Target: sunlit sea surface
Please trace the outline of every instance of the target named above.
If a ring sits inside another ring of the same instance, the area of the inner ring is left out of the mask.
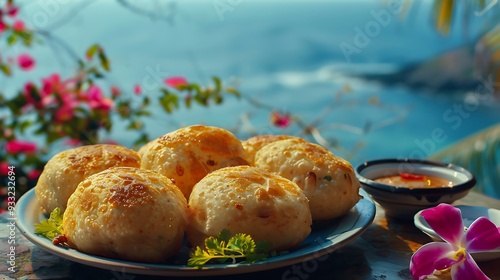
[[[164,77],[179,75],[200,83],[209,83],[212,75],[217,75],[228,83],[235,82],[243,95],[260,102],[263,106],[252,105],[247,99],[227,98],[222,105],[203,108],[180,109],[170,116],[157,109],[146,127],[153,138],[182,126],[200,123],[228,128],[244,139],[254,134],[288,134],[301,135],[302,129],[294,124],[284,130],[273,126],[268,122],[271,108],[297,116],[304,124],[318,127],[317,141],[324,139],[335,153],[348,158],[354,166],[368,159],[391,157],[425,157],[465,137],[497,123],[500,119],[499,105],[488,98],[478,98],[474,88],[435,91],[423,88],[411,88],[403,84],[387,84],[355,77],[351,74],[393,73],[410,64],[420,63],[447,52],[472,44],[490,21],[486,18],[472,17],[465,32],[460,18],[456,19],[449,35],[445,36],[436,31],[431,19],[430,5],[425,1],[407,12],[390,10],[388,1],[149,1],[132,2],[139,9],[123,7],[116,1],[53,1],[55,6],[48,6],[41,1],[23,1],[22,16],[28,19],[28,26],[49,31],[66,42],[77,53],[82,55],[87,47],[97,42],[103,46],[111,60],[112,71],[104,85],[117,84],[132,98],[134,84],[142,85],[144,95],[158,96],[154,89],[161,84]],[[29,73],[17,73],[13,79],[0,78],[0,90],[10,95],[29,79],[38,79],[54,72],[70,75],[75,64],[60,45],[49,40],[29,50],[37,60],[37,68]],[[105,137],[131,147],[135,135],[124,130],[122,124],[116,123],[115,131]],[[341,46],[355,46],[356,50],[347,56]],[[371,34],[362,42],[359,31]],[[22,53],[25,49],[15,48],[12,53]]]

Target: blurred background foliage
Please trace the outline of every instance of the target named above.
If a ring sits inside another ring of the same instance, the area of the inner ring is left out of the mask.
[[[434,0],[434,14],[436,29],[445,35],[449,33],[454,17],[462,16],[464,22],[468,22],[470,17],[483,15],[490,10],[495,12],[496,23],[491,28],[487,28],[474,44],[474,61],[472,74],[481,77],[486,77],[487,82],[479,86],[476,91],[493,95],[498,99],[500,95],[500,23],[499,2],[494,0],[459,1],[465,6],[461,15],[457,13],[457,0]],[[500,199],[500,119],[498,124],[457,142],[433,154],[430,158],[435,160],[457,164],[470,170],[477,178],[478,183],[474,190]]]

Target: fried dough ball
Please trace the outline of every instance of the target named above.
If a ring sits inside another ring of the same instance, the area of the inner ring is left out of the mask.
[[[294,136],[286,135],[259,135],[248,138],[247,140],[242,141],[243,148],[244,148],[247,153],[247,157],[249,161],[249,162],[252,166],[255,158],[255,154],[258,153],[256,152],[266,145],[273,142],[280,140],[296,138],[299,138]]]
[[[190,219],[187,231],[188,241],[193,245],[200,246],[205,238],[209,236],[217,236],[222,229],[227,229],[233,234],[242,233],[249,234],[256,242],[263,241],[269,242],[271,249],[282,250],[293,248],[303,241],[310,234],[312,221],[307,199],[299,187],[294,183],[287,179],[259,168],[248,166],[225,167],[209,174],[194,186],[188,202]]]
[[[166,134],[148,143],[139,150],[139,154],[141,158],[141,167],[147,169],[157,172],[173,180],[175,184],[179,187],[188,200],[192,188],[195,184],[210,172],[223,167],[241,165],[247,165],[246,155],[240,140],[230,132],[224,129],[216,127],[199,125],[188,126]]]
[[[297,184],[304,192],[310,202],[309,204],[311,211],[313,220],[323,220],[336,218],[341,216],[348,212],[360,199],[359,190],[360,184],[350,163],[321,146],[302,139],[288,139],[284,140],[276,141],[265,146],[256,153],[255,160],[255,166],[268,170],[289,179]]]
[[[187,222],[187,201],[181,192],[169,179],[162,175],[154,172],[142,169],[129,167],[114,167],[88,177],[82,181],[70,198],[63,219],[64,234],[68,240],[70,246],[80,251],[91,254],[132,261],[145,262],[160,262],[171,256],[177,254],[182,244]]]
[[[36,195],[44,213],[51,213],[57,206],[63,211],[66,209],[67,201],[78,185],[82,180],[89,176],[111,167],[118,166],[140,167],[140,158],[136,151],[128,149],[122,146],[109,144],[97,144],[78,147],[63,151],[53,156],[46,164],[35,187]]]

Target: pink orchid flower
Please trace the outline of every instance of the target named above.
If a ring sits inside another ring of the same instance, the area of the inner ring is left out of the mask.
[[[448,204],[439,204],[438,206],[424,210],[421,215],[429,225],[445,242],[432,242],[424,245],[413,254],[410,264],[410,270],[414,279],[423,279],[437,271],[451,268],[451,275],[453,280],[489,279],[480,269],[469,253],[489,251],[500,247],[500,232],[496,225],[485,217],[481,217],[475,220],[465,232],[460,209],[454,207]]]
[[[184,77],[178,76],[174,77],[166,78],[165,80],[165,84],[168,86],[178,89],[180,86],[188,84],[187,80]]]

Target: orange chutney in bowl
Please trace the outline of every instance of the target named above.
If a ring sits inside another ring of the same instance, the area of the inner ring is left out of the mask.
[[[453,183],[448,180],[434,176],[428,175],[424,175],[405,173],[400,173],[399,175],[395,175],[377,178],[372,181],[380,183],[397,187],[402,187],[411,189],[418,188],[439,188],[441,187],[446,188],[453,187]]]

